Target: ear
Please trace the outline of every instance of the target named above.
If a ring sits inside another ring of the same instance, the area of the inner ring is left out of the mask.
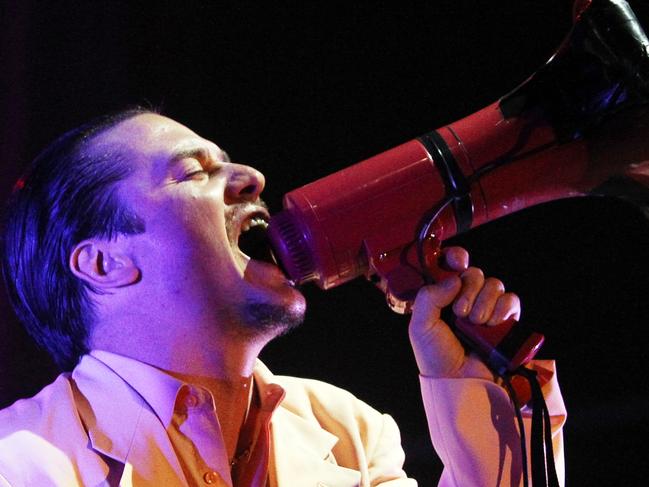
[[[89,239],[83,241],[76,245],[70,255],[69,266],[74,275],[99,289],[106,290],[127,286],[139,282],[141,275],[140,270],[129,256],[122,250],[120,245],[113,241]]]

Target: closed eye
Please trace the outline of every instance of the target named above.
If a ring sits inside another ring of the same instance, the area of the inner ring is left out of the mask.
[[[195,170],[185,174],[184,179],[191,179],[195,177],[196,176],[202,176],[204,175],[209,176],[209,175],[208,171],[204,169],[199,169],[201,170]]]

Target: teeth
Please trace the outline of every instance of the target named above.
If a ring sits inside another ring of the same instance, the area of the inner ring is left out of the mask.
[[[260,217],[253,217],[253,218],[247,221],[242,225],[241,230],[243,232],[245,232],[256,226],[262,226],[264,229],[268,227],[268,223],[264,218]]]

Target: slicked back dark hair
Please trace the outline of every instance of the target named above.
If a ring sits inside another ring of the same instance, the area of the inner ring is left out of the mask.
[[[74,275],[69,268],[69,258],[74,246],[85,239],[93,237],[111,239],[120,234],[136,234],[144,231],[144,225],[134,212],[119,200],[116,183],[126,178],[131,170],[127,155],[119,146],[107,150],[93,151],[92,142],[101,133],[134,116],[152,111],[139,106],[97,118],[62,135],[39,154],[16,185],[5,210],[2,246],[2,270],[9,297],[17,315],[29,333],[41,347],[48,351],[61,371],[72,370],[80,356],[88,351],[87,340],[95,316],[90,293],[99,291]]]

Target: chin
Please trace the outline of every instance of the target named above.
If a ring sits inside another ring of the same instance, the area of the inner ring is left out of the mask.
[[[298,326],[303,322],[306,308],[305,301],[301,294],[295,291],[300,297],[287,302],[281,303],[250,299],[246,301],[243,307],[244,326],[249,330],[266,334],[270,332],[273,336],[277,336],[287,333]]]
[[[297,327],[303,322],[306,308],[306,300],[300,291],[291,285],[282,277],[282,279],[266,281],[264,287],[258,284],[248,288],[247,296],[244,298],[240,316],[246,329],[264,332],[272,332],[276,335],[283,334]]]

